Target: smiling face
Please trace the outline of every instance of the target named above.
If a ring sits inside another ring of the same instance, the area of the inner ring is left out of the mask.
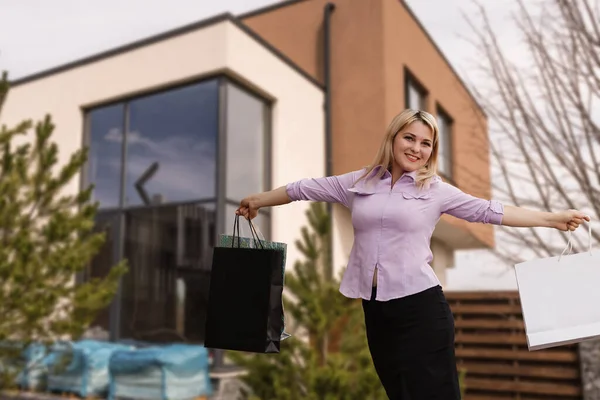
[[[410,172],[418,170],[424,166],[431,156],[433,148],[433,133],[429,126],[418,120],[413,122],[397,133],[393,141],[393,145],[394,167],[398,168],[403,172]]]

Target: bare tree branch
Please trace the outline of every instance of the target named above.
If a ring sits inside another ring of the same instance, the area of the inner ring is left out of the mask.
[[[581,209],[595,220],[600,219],[600,18],[598,1],[590,0],[567,1],[563,0],[549,0],[544,2],[545,7],[532,8],[530,2],[518,0],[518,9],[513,15],[513,21],[526,49],[526,59],[513,60],[504,47],[488,16],[483,2],[476,1],[478,12],[476,16],[464,16],[473,33],[466,40],[475,48],[479,56],[469,73],[484,77],[483,84],[472,85],[472,90],[489,117],[489,143],[481,144],[490,148],[494,196],[510,204],[547,211],[566,209]],[[567,243],[567,236],[557,231],[555,235],[558,242],[542,236],[537,229],[515,229],[501,228],[499,232],[498,248],[494,251],[502,260],[513,262],[521,259],[519,248],[526,249],[539,257],[556,255],[561,243]],[[579,238],[574,238],[575,249],[583,249],[588,245]],[[600,232],[593,232],[593,240],[600,243]]]

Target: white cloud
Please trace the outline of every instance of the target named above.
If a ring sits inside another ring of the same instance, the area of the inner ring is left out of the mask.
[[[123,139],[122,130],[119,128],[115,127],[110,129],[109,130],[104,137],[105,140],[110,142],[114,142],[121,143]]]

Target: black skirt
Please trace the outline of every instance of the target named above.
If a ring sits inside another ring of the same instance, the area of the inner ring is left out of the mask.
[[[388,301],[375,301],[376,288],[373,288],[371,300],[363,300],[363,305],[368,343],[375,368],[390,400],[457,400],[461,399],[454,349],[454,319],[441,287],[437,286],[416,294]]]

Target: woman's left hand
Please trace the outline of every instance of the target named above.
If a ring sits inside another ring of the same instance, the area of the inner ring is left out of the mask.
[[[556,218],[555,220],[556,224],[555,228],[562,231],[575,231],[583,221],[590,222],[590,217],[581,212],[577,210],[566,210],[568,211],[556,212],[555,214]]]

